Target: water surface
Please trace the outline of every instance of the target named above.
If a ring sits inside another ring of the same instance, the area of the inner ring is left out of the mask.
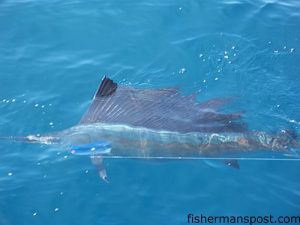
[[[299,132],[300,92],[299,48],[300,2],[296,0],[244,0],[134,1],[45,1],[1,0],[0,8],[0,136],[44,133],[64,129],[77,123],[87,108],[102,76],[106,74],[121,84],[144,88],[165,87],[180,87],[183,94],[198,93],[198,100],[202,101],[214,97],[236,97],[236,101],[223,111],[243,111],[245,120],[251,129],[273,132],[288,128]],[[227,168],[216,162],[192,161],[169,161],[165,162],[132,160],[107,160],[106,165],[110,180],[110,185],[101,181],[87,157],[78,157],[52,151],[45,147],[16,143],[0,143],[0,225],[43,224],[186,224],[188,213],[215,215],[257,215],[261,214],[286,215],[296,215],[300,209],[300,162],[274,161],[242,161],[240,171]]]

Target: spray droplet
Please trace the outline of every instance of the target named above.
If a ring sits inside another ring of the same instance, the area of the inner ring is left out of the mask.
[[[182,74],[186,72],[186,68],[182,68],[179,70],[179,74]]]

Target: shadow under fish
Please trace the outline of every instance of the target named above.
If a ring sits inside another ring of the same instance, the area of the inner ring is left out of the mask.
[[[105,75],[98,89],[89,108],[77,125],[62,131],[41,136],[31,135],[23,137],[14,137],[0,138],[19,141],[52,145],[59,145],[69,150],[74,154],[90,156],[93,164],[97,167],[100,177],[107,182],[107,175],[103,162],[103,158],[119,158],[172,159],[195,158],[216,158],[237,153],[259,151],[269,151],[281,153],[288,153],[291,148],[300,148],[300,143],[294,132],[283,130],[278,134],[273,135],[264,132],[250,131],[241,119],[242,113],[221,113],[216,110],[230,101],[229,99],[213,99],[203,103],[196,102],[196,95],[182,96],[177,89],[140,89],[119,86]],[[224,164],[239,169],[238,161],[232,157],[232,159],[226,159]]]

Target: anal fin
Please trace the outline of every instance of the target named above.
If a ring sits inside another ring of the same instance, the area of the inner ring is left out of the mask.
[[[107,180],[107,175],[105,167],[103,162],[103,158],[100,156],[95,155],[90,157],[93,164],[97,168],[100,178],[106,182],[109,183],[108,178]]]
[[[224,162],[226,165],[235,169],[240,169],[240,166],[238,160],[234,159],[228,159],[230,160],[225,160]]]

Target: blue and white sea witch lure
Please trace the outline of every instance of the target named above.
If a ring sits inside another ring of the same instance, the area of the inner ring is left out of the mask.
[[[103,155],[110,154],[111,150],[111,148],[110,143],[109,143],[105,141],[99,141],[91,143],[73,146],[70,147],[71,151],[72,154],[83,155]]]
[[[230,101],[226,99],[213,99],[203,103],[196,103],[194,95],[188,96],[182,96],[177,89],[138,89],[127,87],[120,87],[108,77],[104,77],[97,91],[89,108],[82,118],[78,125],[62,131],[40,136],[30,135],[25,137],[7,138],[14,140],[35,143],[59,145],[69,150],[74,154],[89,155],[99,171],[100,178],[107,180],[106,172],[103,163],[103,158],[109,157],[140,158],[168,158],[172,159],[191,158],[231,158],[226,160],[226,164],[239,169],[237,159],[242,153],[259,151],[271,152],[281,154],[289,153],[291,148],[300,148],[300,143],[294,132],[284,130],[277,134],[268,134],[264,132],[250,131],[241,120],[241,113],[221,113],[216,110]]]

